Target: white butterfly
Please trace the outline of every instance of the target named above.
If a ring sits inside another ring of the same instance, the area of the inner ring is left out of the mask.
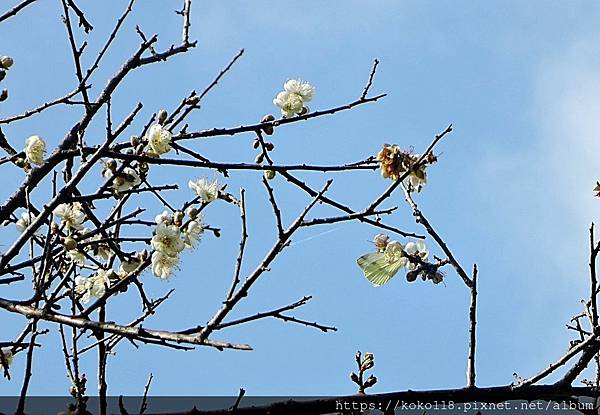
[[[396,241],[387,242],[382,240],[382,236],[378,235],[374,241],[378,249],[378,252],[366,254],[357,259],[357,263],[364,273],[366,278],[375,286],[379,286],[383,285],[396,275],[397,272],[408,264],[408,258],[404,255],[403,246],[400,242]]]

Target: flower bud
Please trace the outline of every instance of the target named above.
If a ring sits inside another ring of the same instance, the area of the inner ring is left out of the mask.
[[[77,243],[74,239],[70,237],[66,237],[63,242],[63,244],[66,250],[72,250],[76,249],[77,245]]]
[[[262,128],[265,134],[269,135],[273,135],[274,129],[273,125],[267,125]],[[261,123],[265,123],[274,121],[276,119],[275,118],[272,114],[268,114],[261,119]]]
[[[143,162],[139,164],[139,169],[141,173],[145,173],[148,172],[149,168],[149,167],[148,163]]]
[[[377,381],[377,378],[375,377],[376,376],[370,375],[364,383],[364,388],[366,388],[371,387],[375,385]]]
[[[0,93],[0,102],[2,102],[8,99],[8,91],[9,90],[5,89]]]
[[[265,154],[261,153],[257,155],[255,159],[255,163],[258,164],[262,163],[264,159],[264,155]]]
[[[0,59],[0,66],[4,68],[4,69],[8,69],[13,65],[14,61],[11,57],[7,56],[2,56]]]
[[[139,136],[135,135],[132,135],[130,138],[130,142],[133,148],[137,147],[140,143],[141,141]]]
[[[350,377],[350,379],[354,382],[358,384],[359,383],[359,379],[357,374],[353,372],[351,372]]]
[[[190,219],[195,220],[198,216],[199,212],[197,208],[193,207],[189,207],[186,211],[186,212]]]
[[[168,116],[168,114],[166,110],[162,109],[158,112],[158,123],[162,125],[163,125],[166,120]]]
[[[297,114],[300,116],[304,115],[310,112],[310,109],[308,107],[304,106],[303,106],[301,111]]]
[[[110,170],[113,174],[116,170],[117,166],[117,162],[113,159],[109,159],[105,164],[107,170]]]
[[[18,167],[23,168],[27,165],[26,160],[20,157],[15,161],[15,163]]]
[[[200,99],[200,97],[196,95],[194,95],[188,98],[187,97],[186,104],[189,105],[195,105],[199,103]]]
[[[182,222],[184,217],[184,213],[181,211],[176,211],[173,215],[174,223],[178,225],[181,225]]]
[[[257,139],[256,138],[253,142],[253,148],[256,149],[260,146],[260,141]]]
[[[374,366],[374,362],[371,360],[367,361],[365,361],[361,366],[361,371],[365,371],[372,368]]]
[[[6,71],[2,69],[0,69],[0,81],[1,81],[5,78],[6,74]]]
[[[265,149],[268,151],[272,151],[274,148],[274,144],[270,142],[265,142]]]
[[[276,175],[276,171],[272,170],[265,170],[264,173],[264,177],[269,180],[270,180],[274,179]]]
[[[407,281],[409,282],[413,282],[417,279],[419,272],[415,270],[407,272],[406,277]]]
[[[267,114],[261,119],[261,123],[271,122],[275,120],[275,117],[271,114]]]

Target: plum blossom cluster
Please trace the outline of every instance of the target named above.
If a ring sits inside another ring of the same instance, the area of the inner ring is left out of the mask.
[[[136,187],[141,183],[142,179],[136,168],[128,166],[118,169],[116,160],[110,159],[104,165],[103,176],[111,181],[112,188],[116,195]]]
[[[280,108],[283,117],[286,118],[292,117],[296,115],[302,115],[310,111],[309,109],[305,104],[313,99],[315,91],[314,86],[307,82],[299,79],[290,79],[284,83],[284,90],[278,93],[273,101],[274,105]]]
[[[75,280],[75,293],[80,297],[80,301],[85,304],[89,303],[92,297],[99,298],[105,294],[106,290],[110,285],[110,278],[113,273],[112,270],[107,270],[99,269],[96,273],[89,277],[77,276]]]
[[[196,208],[191,207],[185,212],[177,211],[172,214],[165,211],[155,217],[155,221],[157,225],[155,229],[151,244],[154,250],[151,258],[152,266],[152,271],[155,276],[163,280],[169,279],[173,273],[178,267],[181,252],[185,249],[192,249],[196,247],[204,230],[204,226]],[[188,220],[184,221],[187,213]]]
[[[87,219],[82,207],[82,206],[78,201],[73,203],[64,203],[59,205],[55,208],[53,212],[60,220],[61,224],[65,229],[70,230],[84,230],[83,224]]]
[[[211,181],[206,178],[200,178],[196,180],[191,180],[188,182],[188,186],[202,201],[202,202],[207,204],[212,202],[218,198],[219,194],[219,185],[217,180]]]
[[[397,145],[384,144],[383,148],[378,152],[377,159],[380,163],[380,167],[381,173],[384,178],[389,178],[395,181],[408,172],[408,176],[405,180],[405,184],[412,190],[419,192],[427,182],[427,177],[426,168],[437,161],[437,157],[431,153],[428,153],[424,160],[417,164],[421,156],[408,151],[404,151]]]

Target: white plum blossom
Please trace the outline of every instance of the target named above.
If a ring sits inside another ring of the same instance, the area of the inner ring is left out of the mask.
[[[80,297],[81,302],[85,304],[89,302],[91,298],[91,292],[92,282],[90,278],[79,276],[77,276],[75,280],[75,291]]]
[[[315,88],[310,84],[308,82],[297,79],[290,79],[284,85],[284,90],[278,93],[273,101],[274,105],[280,108],[283,117],[287,118],[305,113],[308,109],[305,105],[305,103],[311,101],[315,92]]]
[[[163,223],[159,223],[156,228],[155,234],[151,242],[153,248],[168,256],[176,256],[184,249],[185,245],[181,237],[180,229],[175,225],[168,225]]]
[[[189,249],[195,248],[195,247],[204,231],[204,228],[200,220],[191,220],[187,225],[185,230],[183,234],[184,238],[185,247]]]
[[[166,153],[171,150],[171,146],[172,136],[171,132],[163,128],[163,126],[157,123],[152,125],[149,130],[146,136],[150,150],[157,155],[160,155]]]
[[[409,175],[405,180],[405,184],[410,186],[413,190],[419,192],[427,182],[427,175],[426,170],[427,164],[422,164],[416,169],[411,171]],[[413,154],[412,157],[413,163],[419,160],[420,156],[419,154]]]
[[[168,280],[170,276],[171,276],[175,269],[178,269],[178,265],[179,259],[177,256],[172,256],[166,255],[159,251],[155,251],[152,255],[152,270],[154,275],[159,278],[163,280]]]
[[[297,94],[291,93],[287,91],[280,91],[276,97],[273,101],[274,105],[280,108],[283,117],[288,118],[301,113],[304,107],[304,102],[301,97]]]
[[[34,135],[27,138],[25,147],[24,151],[27,159],[30,163],[34,164],[39,165],[43,164],[44,160],[44,155],[46,151],[46,145],[43,139],[36,135]]]
[[[132,272],[136,270],[141,263],[141,259],[135,258],[134,259],[122,261],[119,271],[122,273],[127,274]]]
[[[119,193],[129,190],[141,183],[140,177],[137,171],[131,167],[127,167],[123,169],[122,173],[119,173],[112,181],[112,186],[115,191]],[[104,176],[109,179],[113,177],[113,172],[108,169],[104,171]]]
[[[171,214],[170,215],[167,211],[163,211],[163,212],[155,217],[155,222],[158,224],[165,224],[169,225],[173,222],[173,218]]]
[[[80,266],[81,266],[85,265],[86,258],[84,254],[77,249],[67,250],[67,256],[70,261]]]
[[[188,183],[189,188],[195,192],[202,200],[205,203],[209,203],[217,199],[219,194],[219,185],[217,179],[211,182],[206,178],[200,178],[195,181],[191,180]]]
[[[90,277],[84,277],[78,276],[75,280],[75,292],[81,296],[81,301],[85,304],[89,302],[92,296],[93,297],[99,298],[105,294],[106,288],[110,285],[110,281],[109,277],[113,271],[110,270],[98,270],[97,273]]]
[[[25,230],[31,223],[35,218],[34,215],[29,212],[22,212],[20,216],[16,223],[16,227],[19,232],[23,233]]]
[[[296,94],[300,96],[304,102],[308,102],[312,100],[315,92],[315,87],[306,81],[299,79],[289,79],[284,85],[284,90],[290,93]]]
[[[61,204],[54,209],[53,213],[59,217],[67,229],[74,229],[79,230],[83,229],[82,223],[86,220],[85,214],[82,210],[81,204],[78,202],[70,204]]]
[[[96,234],[87,240],[92,243],[85,246],[85,250],[92,253],[93,255],[106,261],[109,260],[112,254],[112,251],[107,243],[99,243],[95,242],[102,239],[101,234]],[[84,229],[82,233],[85,235],[90,230]]]
[[[428,249],[423,241],[415,242],[410,242],[406,244],[404,250],[408,255],[413,256],[420,258],[424,262],[427,260],[429,253]],[[419,265],[417,262],[409,261],[407,268],[412,271]]]

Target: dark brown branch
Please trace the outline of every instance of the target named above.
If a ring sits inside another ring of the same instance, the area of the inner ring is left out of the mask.
[[[9,18],[14,16],[23,9],[29,5],[35,2],[37,0],[24,0],[10,10],[5,13],[1,16],[0,17],[0,22],[1,22],[8,19]]]
[[[348,104],[332,108],[326,110],[318,111],[299,116],[279,119],[274,121],[244,126],[229,128],[214,128],[209,130],[205,130],[197,132],[183,133],[173,137],[174,141],[198,138],[203,138],[219,136],[232,135],[245,132],[254,132],[264,130],[265,127],[275,127],[302,121],[326,115],[331,115],[339,112],[353,109],[354,107],[369,103],[376,102],[388,94],[381,94],[374,97],[363,99],[359,99]]]
[[[284,230],[281,216],[281,212],[276,202],[273,189],[270,185],[267,179],[263,175],[262,181],[267,191],[269,200],[276,220],[276,224],[279,236],[283,234]]]
[[[369,76],[368,81],[365,87],[361,96],[361,100],[362,98],[364,100],[367,96],[372,84],[379,62],[378,58],[377,60],[376,58],[373,63],[372,69]]]
[[[406,187],[400,182],[400,185],[405,194],[405,198],[412,210],[417,223],[421,224],[427,232],[436,242],[448,258],[450,262],[467,287],[472,288],[473,283],[458,261],[456,259],[444,241],[435,230],[419,209],[418,207],[412,198],[410,193]]]
[[[311,202],[307,205],[303,211],[289,227],[284,232],[277,240],[259,265],[246,279],[236,293],[225,301],[222,306],[214,315],[205,327],[199,332],[198,336],[201,340],[206,339],[233,309],[237,303],[247,296],[250,289],[253,285],[268,268],[271,263],[288,243],[289,239],[300,226],[305,217],[316,204],[331,185],[332,181],[328,180],[326,184],[318,194],[314,196]]]
[[[237,257],[236,262],[233,280],[227,296],[228,301],[231,298],[236,288],[240,281],[240,277],[244,254],[247,240],[248,236],[247,231],[246,212],[245,197],[245,189],[240,189],[240,208],[241,230],[241,235],[239,248],[239,252]]]
[[[29,318],[34,318],[66,325],[76,328],[109,333],[118,334],[124,337],[138,340],[143,342],[147,340],[150,342],[155,341],[183,343],[207,346],[219,349],[253,350],[248,344],[239,344],[206,339],[200,339],[199,336],[188,336],[177,333],[166,331],[148,329],[140,326],[136,327],[129,327],[111,323],[104,323],[92,320],[55,313],[33,307],[16,304],[6,299],[0,298],[0,308],[4,309],[10,312],[21,314]]]
[[[596,261],[600,248],[600,242],[595,244],[594,235],[594,224],[592,223],[589,231],[590,235],[590,260],[589,264],[590,270],[590,281],[591,279],[590,290],[591,290],[590,297],[591,310],[590,310],[592,319],[591,323],[593,332],[597,332],[598,328],[598,319],[597,296],[598,287],[597,289]]]
[[[93,31],[93,27],[89,22],[85,16],[85,15],[74,2],[73,0],[67,0],[68,6],[74,11],[77,16],[79,20],[79,26],[83,28],[86,33],[89,33],[92,29]]]
[[[503,410],[509,409],[508,413],[520,412],[522,408],[529,409],[529,402],[524,402],[525,408],[518,402],[508,401],[546,401],[552,404],[557,402],[572,401],[573,397],[595,397],[599,395],[597,389],[592,387],[560,387],[553,385],[535,385],[524,388],[515,389],[510,386],[504,386],[484,388],[469,388],[422,391],[415,391],[411,390],[369,395],[362,394],[305,400],[296,400],[290,399],[263,406],[238,407],[234,414],[245,415],[315,415],[357,411],[369,409],[368,403],[372,403],[374,407],[385,413],[392,413],[394,409],[401,411],[411,404],[438,404],[451,402],[455,405],[478,402],[481,409],[481,403],[504,403]],[[189,411],[176,413],[170,415],[222,415],[231,414],[229,409],[203,411],[195,408]],[[461,405],[460,410],[466,407]],[[471,406],[471,411],[476,408]]]
[[[569,349],[570,350],[559,359],[555,362],[551,364],[545,369],[530,378],[524,380],[518,385],[514,388],[523,388],[534,384],[540,380],[545,378],[556,370],[564,365],[574,356],[580,352],[587,349],[589,346],[598,342],[598,337],[595,335],[589,337],[584,341]]]
[[[75,90],[62,97],[45,103],[39,106],[29,110],[25,111],[24,113],[8,117],[0,120],[0,124],[6,124],[23,119],[27,118],[31,116],[42,112],[47,109],[60,104],[73,104],[69,99],[76,95],[80,92],[80,88]]]
[[[477,289],[477,280],[478,272],[477,265],[474,265],[473,268],[471,292],[471,296],[469,312],[469,319],[470,323],[469,330],[469,348],[467,366],[467,387],[475,387],[476,374],[475,365],[476,341],[476,325]]]

